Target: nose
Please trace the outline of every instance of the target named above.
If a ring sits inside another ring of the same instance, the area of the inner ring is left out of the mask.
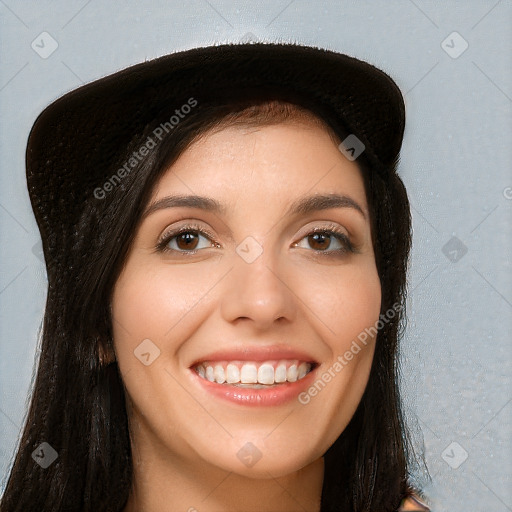
[[[265,250],[256,260],[249,263],[235,254],[234,265],[225,282],[222,296],[221,311],[222,316],[227,322],[234,323],[245,322],[253,328],[262,331],[269,329],[278,322],[286,323],[295,321],[297,313],[298,299],[289,280],[290,276],[278,270],[284,266],[274,258],[268,257]]]

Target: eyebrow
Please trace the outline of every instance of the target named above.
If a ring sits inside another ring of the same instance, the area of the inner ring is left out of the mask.
[[[226,213],[226,207],[222,205],[214,199],[207,197],[195,195],[177,195],[173,196],[167,196],[151,204],[150,205],[143,214],[143,218],[158,210],[167,208],[180,207],[184,207],[200,209],[213,212],[213,213],[224,214]]]
[[[286,212],[286,215],[306,215],[312,212],[335,208],[351,208],[358,212],[366,219],[366,215],[360,205],[354,200],[348,196],[334,193],[302,197],[292,203]],[[200,209],[218,214],[226,214],[227,208],[216,200],[208,197],[195,195],[177,195],[165,197],[151,204],[143,214],[143,218],[158,210],[177,207],[184,207]]]
[[[322,194],[304,197],[297,200],[291,205],[287,211],[287,215],[295,215],[300,214],[305,215],[317,211],[335,208],[350,208],[355,210],[361,214],[366,220],[366,216],[361,206],[354,200],[348,196],[332,193],[330,194]]]

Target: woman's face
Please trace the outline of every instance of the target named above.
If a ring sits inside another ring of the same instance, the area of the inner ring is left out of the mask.
[[[203,470],[213,466],[227,471],[259,478],[290,474],[319,459],[345,428],[356,409],[367,383],[376,340],[364,332],[379,320],[381,292],[371,239],[370,223],[362,176],[355,162],[346,159],[326,131],[312,124],[285,123],[256,129],[226,128],[196,141],[159,180],[114,291],[112,306],[115,351],[128,397],[128,411],[133,438],[138,451],[172,464],[197,464]]]

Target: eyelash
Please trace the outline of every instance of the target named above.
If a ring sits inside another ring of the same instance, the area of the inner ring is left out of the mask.
[[[330,225],[321,227],[316,227],[311,230],[297,242],[294,245],[299,243],[306,238],[311,235],[319,233],[334,237],[343,245],[343,248],[331,250],[320,250],[310,249],[315,253],[327,257],[340,257],[349,252],[354,253],[358,252],[346,234],[341,231],[335,225],[331,224]],[[164,233],[158,242],[156,248],[157,252],[168,253],[173,253],[184,254],[192,256],[203,249],[197,249],[188,251],[172,249],[168,247],[169,242],[176,237],[184,233],[192,233],[202,235],[209,239],[210,242],[219,245],[214,239],[213,234],[205,230],[196,224],[187,224],[169,233]]]

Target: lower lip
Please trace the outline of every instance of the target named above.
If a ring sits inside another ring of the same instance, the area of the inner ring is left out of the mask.
[[[259,389],[245,388],[229,385],[219,384],[215,382],[211,382],[199,376],[195,370],[191,369],[193,376],[206,391],[219,398],[239,405],[254,406],[273,406],[280,405],[293,400],[312,383],[316,369],[311,370],[304,378],[292,383],[288,382],[264,389]]]

